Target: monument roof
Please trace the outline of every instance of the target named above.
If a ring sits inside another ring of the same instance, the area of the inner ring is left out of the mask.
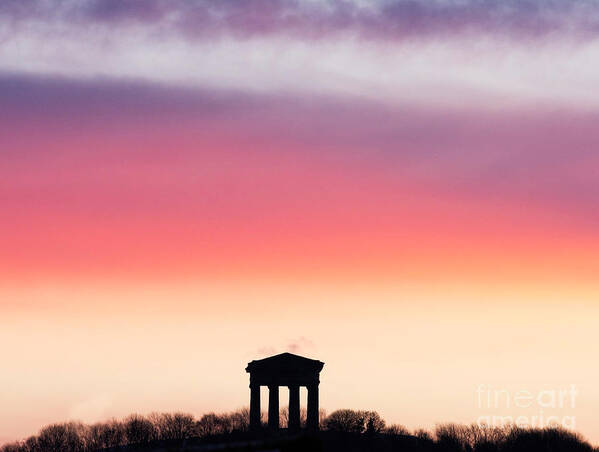
[[[318,372],[323,369],[324,363],[320,361],[304,357],[294,354],[286,352],[262,359],[258,360],[254,360],[247,364],[246,371],[250,373],[256,371],[260,372],[281,371],[307,371]]]

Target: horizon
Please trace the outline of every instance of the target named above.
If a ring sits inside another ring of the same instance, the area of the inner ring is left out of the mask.
[[[0,379],[0,444],[26,437],[45,425],[70,419],[92,422],[150,412],[228,412],[248,404],[249,390],[245,364],[284,351],[324,361],[319,404],[330,412],[342,408],[377,411],[387,422],[431,430],[436,423],[472,423],[485,416],[553,417],[598,445],[599,369],[595,357],[599,311],[599,91],[599,11],[592,1],[442,0],[250,0],[243,2],[100,0],[64,1],[10,0],[0,3],[0,337],[3,346]]]

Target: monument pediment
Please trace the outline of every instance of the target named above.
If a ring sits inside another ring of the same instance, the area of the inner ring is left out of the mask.
[[[276,355],[266,358],[250,362],[246,368],[246,372],[272,372],[274,371],[278,373],[293,372],[320,372],[325,364],[318,360],[311,359],[287,352]]]

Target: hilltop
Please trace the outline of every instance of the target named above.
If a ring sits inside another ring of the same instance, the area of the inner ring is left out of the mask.
[[[53,424],[42,428],[37,435],[0,447],[0,452],[182,452],[224,450],[231,452],[241,451],[318,452],[390,452],[394,451],[423,452],[599,452],[578,434],[559,427],[535,428],[521,428],[514,426],[495,427],[451,424],[439,425],[431,432],[422,429],[411,432],[401,425],[388,425],[375,411],[339,410],[322,417],[320,431],[309,432],[304,429],[293,434],[284,429],[270,434],[265,422],[259,432],[249,432],[249,413],[246,408],[227,414],[209,413],[198,419],[188,413],[156,413],[146,416],[134,414],[122,420],[114,420],[89,425],[78,422]],[[286,409],[281,411],[281,425],[286,426]],[[305,415],[301,423],[305,426]]]

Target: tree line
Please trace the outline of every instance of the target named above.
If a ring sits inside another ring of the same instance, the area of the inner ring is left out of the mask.
[[[400,424],[387,425],[378,412],[342,409],[327,415],[321,411],[321,430],[337,440],[351,438],[350,442],[342,446],[343,450],[361,450],[360,442],[369,441],[363,450],[406,450],[440,452],[514,452],[547,451],[598,452],[578,434],[558,427],[538,428],[520,428],[515,426],[493,427],[476,425],[443,424],[430,431],[419,429],[412,432]],[[224,414],[208,413],[198,419],[188,413],[155,413],[148,415],[133,414],[121,420],[112,419],[105,422],[86,424],[79,422],[56,423],[42,428],[37,435],[0,447],[0,452],[91,452],[119,446],[148,444],[154,441],[185,440],[191,438],[209,438],[249,432],[249,410],[245,408]],[[288,409],[282,408],[281,413],[281,426],[286,427]],[[305,426],[305,411],[302,411],[301,420]],[[267,415],[263,413],[262,419],[265,426]],[[339,444],[335,443],[332,448],[337,449]],[[378,441],[375,446],[373,439]]]

